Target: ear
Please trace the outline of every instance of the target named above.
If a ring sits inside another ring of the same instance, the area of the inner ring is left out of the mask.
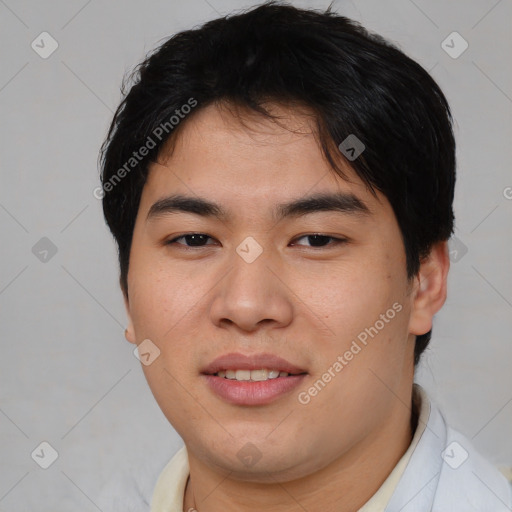
[[[447,290],[447,277],[450,264],[447,240],[434,244],[428,257],[421,263],[419,272],[415,278],[413,289],[413,298],[409,328],[410,334],[419,335],[425,334],[431,330],[432,326],[433,317],[441,308],[446,300]]]
[[[125,308],[128,320],[128,326],[126,330],[125,331],[125,337],[128,342],[135,344],[137,344],[135,334],[134,328],[131,316],[130,311],[129,301],[127,295],[123,293],[123,296]]]

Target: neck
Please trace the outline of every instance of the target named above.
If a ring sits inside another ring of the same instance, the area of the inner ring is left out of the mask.
[[[184,501],[184,512],[194,509],[198,512],[229,512],[233,511],[258,512],[264,507],[266,512],[287,512],[296,511],[298,505],[305,510],[321,510],[325,512],[352,512],[363,506],[379,489],[410,445],[417,422],[417,412],[406,407],[401,400],[396,400],[396,407],[390,413],[387,420],[379,425],[359,443],[328,465],[316,472],[295,480],[273,484],[242,481],[229,478],[230,472],[223,476],[189,452],[190,476],[185,490]],[[412,404],[412,397],[409,393],[406,403]]]

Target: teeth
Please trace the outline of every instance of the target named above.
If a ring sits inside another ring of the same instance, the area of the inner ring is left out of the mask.
[[[287,377],[289,374],[283,371],[264,369],[260,369],[256,370],[233,370],[219,371],[216,375],[220,377],[224,377],[232,380],[247,381],[264,381],[270,379],[274,379],[278,377]]]

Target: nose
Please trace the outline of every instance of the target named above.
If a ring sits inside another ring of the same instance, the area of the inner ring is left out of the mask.
[[[219,327],[224,327],[232,325],[246,332],[252,332],[266,325],[270,327],[284,327],[292,321],[294,310],[291,298],[292,293],[285,283],[285,276],[279,270],[279,264],[268,256],[269,251],[264,251],[258,258],[250,263],[246,261],[235,252],[230,262],[232,264],[231,269],[216,289],[216,294],[213,299],[210,312],[212,322]]]

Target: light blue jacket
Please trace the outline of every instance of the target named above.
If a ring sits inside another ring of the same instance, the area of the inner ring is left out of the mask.
[[[387,506],[384,512],[512,512],[512,484],[492,465],[478,453],[471,443],[464,435],[447,425],[445,418],[435,403],[429,400],[430,412],[427,425]]]

